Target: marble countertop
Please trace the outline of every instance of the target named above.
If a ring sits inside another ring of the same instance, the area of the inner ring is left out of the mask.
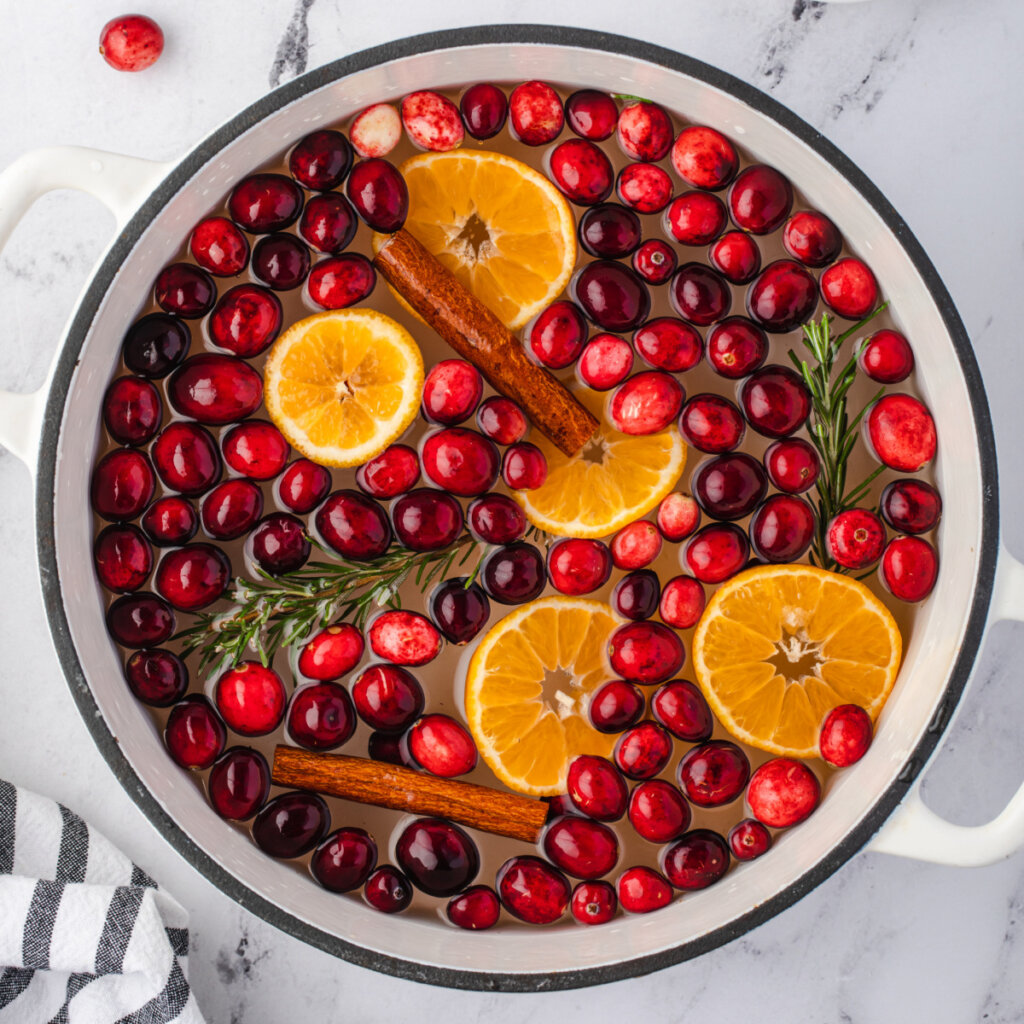
[[[37,588],[30,475],[13,457],[0,451],[0,548],[4,577],[0,597],[0,775],[59,799],[89,819],[173,892],[192,914],[191,979],[209,1021],[251,1024],[335,1019],[340,1005],[347,1019],[368,1023],[400,1019],[591,1022],[755,1019],[790,1023],[1009,1022],[1024,1019],[1021,931],[1024,923],[1024,856],[984,869],[956,870],[863,853],[791,909],[723,949],[657,974],[596,989],[533,996],[448,992],[370,973],[320,953],[265,924],[218,892],[166,845],[113,778],[82,725],[52,650]],[[1001,499],[1006,545],[1024,555],[1024,499],[1018,438],[1021,420],[1020,281],[1024,268],[1024,205],[1021,200],[1024,9],[1017,0],[881,0],[838,6],[803,0],[679,0],[675,2],[593,0],[559,19],[659,42],[719,66],[786,103],[853,158],[893,202],[936,263],[968,327],[985,378],[1001,455]],[[4,15],[8,52],[0,68],[0,167],[31,147],[73,142],[167,160],[178,156],[223,120],[270,89],[309,68],[396,36],[468,24],[551,21],[553,8],[543,0],[451,0],[437,6],[394,0],[389,8],[330,0],[262,0],[250,3],[148,0],[141,8],[161,23],[169,41],[159,65],[142,75],[117,75],[94,52],[99,28],[117,10],[106,0],[10,4]],[[56,192],[36,204],[0,257],[0,288],[5,316],[0,386],[20,391],[38,387],[76,295],[113,226],[107,213],[84,195]],[[1003,624],[991,631],[960,713],[924,783],[927,802],[963,825],[981,823],[999,811],[1024,776],[1024,692],[1014,667],[1024,655],[1024,626]]]

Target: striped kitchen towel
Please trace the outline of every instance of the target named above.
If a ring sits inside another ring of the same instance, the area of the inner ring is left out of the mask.
[[[0,1024],[202,1024],[202,1019],[186,978],[188,943],[185,910],[112,844],[65,807],[0,779]]]

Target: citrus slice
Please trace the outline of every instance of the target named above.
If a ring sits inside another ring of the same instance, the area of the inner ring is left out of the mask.
[[[545,176],[515,159],[489,151],[460,151],[424,153],[405,160],[400,169],[409,190],[409,212],[404,227],[458,278],[460,282],[512,330],[521,327],[562,293],[574,268],[576,257],[575,221],[567,200]],[[375,235],[372,243],[376,253],[386,236]]]
[[[297,322],[276,340],[268,356],[264,370],[265,402],[269,415],[293,447],[318,464],[340,467],[358,465],[373,457],[404,432],[417,414],[424,376],[422,356],[412,336],[393,319],[371,309],[346,309],[319,313]]]
[[[711,598],[693,636],[692,655],[697,681],[720,721],[736,738],[771,753],[803,758],[818,756],[818,735],[823,719],[832,708],[845,703],[859,704],[875,720],[893,687],[901,660],[902,640],[894,618],[882,602],[857,580],[807,565],[782,565],[751,568],[724,583]]]
[[[595,731],[586,713],[591,693],[613,676],[605,656],[609,636],[620,623],[608,606],[598,601],[555,596],[526,603],[490,628],[471,658],[465,686],[465,705],[468,722],[480,754],[498,778],[514,791],[537,796],[565,793],[567,767],[573,758],[584,753],[609,757],[616,737]]]
[[[636,436],[618,432],[604,414],[605,395],[588,389],[578,389],[575,396],[600,420],[599,430],[576,456],[566,456],[546,438],[535,433],[532,439],[542,451],[548,463],[548,477],[541,487],[528,491],[516,491],[513,495],[533,525],[555,535],[588,538],[602,537],[647,514],[674,488],[682,473],[686,462],[686,445],[675,425],[655,434]]]

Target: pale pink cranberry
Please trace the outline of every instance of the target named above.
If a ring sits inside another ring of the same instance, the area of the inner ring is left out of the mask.
[[[553,88],[543,82],[534,80],[519,85],[512,92],[509,102],[509,118],[513,135],[528,146],[541,146],[552,142],[560,133],[564,124],[564,112],[561,100]]]
[[[723,232],[727,223],[727,213],[724,205],[718,197],[706,192],[689,191],[675,198],[665,211],[663,222],[666,233],[681,244],[692,246],[708,245]]]
[[[665,110],[655,103],[644,101],[636,101],[627,104],[620,112],[617,128],[617,139],[623,151],[630,159],[647,162],[657,162],[665,157],[672,146],[674,133],[670,117]]]
[[[341,253],[352,241],[358,228],[358,216],[350,203],[342,193],[333,192],[312,197],[306,205],[299,222],[299,234],[310,246],[319,252],[335,255]]]
[[[505,862],[497,872],[496,887],[503,906],[516,917],[531,924],[549,924],[559,919],[567,910],[572,888],[563,873],[536,856],[525,855],[511,858]]]
[[[864,421],[864,435],[877,458],[886,466],[904,472],[918,472],[935,457],[937,442],[934,420],[928,410],[918,399],[906,394],[889,394],[872,405]]]
[[[678,629],[689,629],[696,625],[705,609],[706,599],[704,588],[697,580],[690,576],[680,575],[669,580],[664,586],[659,606],[659,610],[662,620],[667,624]]]
[[[711,738],[714,727],[714,718],[706,700],[697,686],[692,681],[676,679],[665,683],[656,690],[651,700],[651,706],[656,720],[678,739],[693,743],[702,743]]]
[[[590,206],[604,201],[611,194],[614,180],[614,170],[606,154],[593,143],[583,139],[571,139],[558,145],[548,157],[551,177],[562,193],[573,203],[583,206]]]
[[[823,214],[816,211],[805,210],[793,214],[786,223],[783,232],[783,243],[789,254],[807,266],[816,267],[826,266],[837,257],[842,247],[842,236],[833,222]]]
[[[611,680],[598,688],[591,697],[588,712],[591,723],[601,733],[618,733],[637,723],[644,712],[645,702],[642,692],[636,685],[622,680]]]
[[[368,630],[369,645],[377,656],[393,664],[415,666],[427,664],[439,654],[443,644],[442,638],[434,625],[424,616],[415,612],[399,610],[384,611],[375,618]]]
[[[451,898],[446,908],[446,914],[449,920],[458,927],[469,930],[485,930],[496,924],[500,915],[500,902],[494,890],[485,885],[474,885],[457,895]]]
[[[330,750],[342,745],[352,736],[357,724],[355,709],[348,691],[336,682],[320,682],[299,688],[295,693],[288,709],[287,726],[290,737],[301,746],[315,750]]]
[[[270,290],[254,284],[240,284],[225,293],[214,308],[208,320],[208,328],[212,341],[218,346],[242,357],[248,358],[256,356],[265,351],[277,336],[284,318],[280,301]]]
[[[344,134],[334,130],[316,130],[304,136],[293,148],[288,161],[290,172],[300,184],[311,190],[325,192],[335,188],[342,182],[349,171],[352,163],[352,149]]]
[[[667,206],[672,196],[673,189],[671,179],[667,172],[655,163],[628,163],[619,173],[616,185],[617,194],[621,202],[638,212],[644,214],[658,213]]]
[[[225,461],[232,469],[254,480],[271,480],[285,468],[291,447],[276,426],[265,421],[253,420],[232,427],[222,439],[222,447]]]
[[[690,802],[700,807],[717,807],[733,801],[741,795],[750,777],[750,764],[744,752],[735,744],[729,741],[720,740],[706,742],[691,749],[681,760],[677,770],[680,787]]]
[[[860,352],[858,362],[860,367],[871,380],[886,384],[897,383],[906,379],[914,370],[915,362],[912,350],[906,338],[898,332],[890,329],[883,329],[870,336]]]
[[[709,829],[695,829],[685,835],[663,853],[662,864],[666,877],[673,886],[684,891],[696,891],[707,887],[721,878],[728,869],[730,861],[729,849],[724,838],[719,834]]]
[[[329,681],[337,679],[353,669],[363,656],[365,644],[362,634],[353,624],[339,623],[324,628],[306,642],[299,653],[298,664],[299,671],[306,677],[321,681]]]
[[[440,777],[451,778],[466,774],[477,765],[477,749],[468,731],[456,720],[444,714],[428,714],[419,719],[406,736],[406,740],[410,752],[418,765],[432,774]]]
[[[885,525],[879,516],[869,509],[854,508],[843,511],[832,519],[827,528],[827,545],[829,553],[836,562],[845,568],[861,570],[877,562],[882,555],[886,542]]]
[[[217,707],[228,726],[241,735],[252,736],[264,735],[274,730],[282,720],[287,700],[284,685],[279,676],[271,669],[255,661],[246,661],[222,674],[216,685],[215,696]]]
[[[628,435],[646,435],[656,433],[667,428],[678,415],[685,397],[684,389],[673,376],[662,371],[646,371],[635,375],[618,387],[612,395],[609,407],[609,415],[616,429]]]
[[[424,413],[430,421],[447,425],[454,425],[467,419],[476,409],[482,395],[483,381],[479,371],[469,362],[459,359],[447,359],[434,364],[424,380],[422,405]]]
[[[543,848],[546,856],[555,866],[573,876],[591,881],[608,873],[613,869],[618,859],[618,841],[614,832],[606,826],[598,822],[577,816],[566,816],[555,821],[544,831]]]
[[[164,45],[164,36],[160,27],[153,19],[137,14],[129,14],[112,19],[103,26],[100,37],[99,51],[108,65],[116,70],[126,72],[138,72],[152,65],[161,55]]]
[[[724,188],[734,177],[739,165],[737,153],[730,141],[715,129],[705,126],[692,125],[683,129],[676,139],[672,149],[672,163],[675,170],[684,181],[693,186],[714,191]]]
[[[680,837],[689,827],[692,817],[690,807],[678,789],[664,780],[653,779],[642,782],[634,788],[629,800],[628,811],[629,820],[637,834],[650,842],[661,844],[670,842]]]
[[[747,818],[740,821],[730,830],[727,839],[732,855],[739,860],[747,861],[755,859],[768,851],[772,844],[772,837],[770,831],[762,824],[756,820]]]
[[[223,723],[205,696],[199,695],[189,695],[173,706],[167,721],[164,738],[170,757],[181,767],[193,770],[204,770],[210,767],[223,751],[226,741],[226,731]]]
[[[625,813],[628,797],[628,790],[623,776],[611,761],[595,755],[582,755],[573,759],[569,766],[567,781],[568,795],[574,807],[589,818],[604,822],[617,821]]]
[[[880,572],[883,583],[892,594],[901,600],[911,603],[921,601],[929,595],[934,587],[938,572],[938,556],[934,547],[920,537],[899,537],[890,541],[883,555]]]
[[[484,140],[491,138],[497,134],[505,124],[508,110],[508,103],[503,90],[490,83],[479,83],[470,87],[463,95],[460,102],[460,112],[467,132],[475,139]]]
[[[529,426],[525,413],[515,402],[502,396],[492,396],[484,401],[478,408],[476,418],[477,426],[484,435],[501,445],[510,445],[525,439]]]
[[[565,114],[569,128],[577,135],[596,142],[610,138],[616,129],[619,113],[614,99],[607,93],[596,90],[580,90],[570,95],[565,104]]]
[[[766,450],[763,461],[771,483],[780,490],[792,494],[802,493],[814,485],[820,472],[820,459],[816,450],[810,442],[799,438],[776,441]]]
[[[729,379],[741,379],[762,366],[767,359],[769,348],[767,336],[762,329],[744,317],[732,316],[715,325],[707,335],[707,359],[716,373]]]
[[[366,493],[376,498],[386,500],[407,492],[415,485],[419,478],[420,470],[419,458],[415,450],[405,445],[397,444],[390,446],[356,470],[356,485]]]
[[[421,456],[424,473],[433,483],[455,495],[465,497],[476,496],[490,489],[498,477],[500,462],[497,450],[492,442],[475,431],[457,426],[440,430],[428,435],[423,443]]]
[[[621,338],[613,334],[601,333],[596,335],[586,344],[579,358],[576,372],[582,382],[597,391],[605,391],[615,387],[627,378],[633,367],[634,355],[633,348]]]
[[[617,880],[617,892],[620,904],[625,912],[638,914],[651,912],[668,905],[672,900],[672,888],[663,875],[651,868],[642,865],[627,869]]]
[[[529,326],[525,333],[530,351],[537,361],[550,369],[562,369],[572,364],[580,356],[587,339],[587,328],[585,319],[576,304],[567,300],[560,300],[553,303],[540,313]]]
[[[330,491],[331,481],[330,473],[324,468],[306,459],[298,459],[287,468],[278,483],[278,496],[282,503],[290,510],[300,515],[309,513],[321,503]]]
[[[249,244],[244,234],[229,219],[222,217],[210,217],[199,223],[194,230],[190,242],[190,249],[197,263],[204,269],[217,276],[233,276],[242,272],[248,263],[249,255]]]
[[[637,520],[620,529],[614,536],[611,542],[611,555],[617,568],[630,570],[639,569],[648,565],[658,557],[662,546],[662,538],[657,528],[647,520]]]
[[[659,504],[656,516],[656,523],[664,539],[674,542],[682,541],[693,534],[699,525],[701,514],[699,505],[691,495],[678,492],[673,492],[665,497]]]
[[[649,284],[663,284],[669,280],[677,268],[678,260],[674,249],[661,239],[650,239],[642,244],[632,255],[632,267],[642,279]]]
[[[612,567],[612,558],[608,548],[602,541],[577,538],[566,538],[558,541],[549,548],[547,559],[547,572],[553,586],[563,594],[576,596],[591,593],[605,584],[609,578]]]
[[[453,150],[461,145],[464,137],[464,130],[459,110],[450,100],[436,92],[425,90],[409,94],[401,100],[401,117],[406,131],[414,144],[424,150],[442,152]]]
[[[833,264],[822,273],[820,280],[821,295],[826,305],[840,316],[852,320],[861,320],[875,308],[879,300],[879,291],[876,279],[868,266],[861,260],[848,256]]]
[[[395,665],[374,665],[364,670],[352,683],[351,695],[359,716],[373,729],[385,734],[403,733],[422,714],[425,704],[424,693],[417,679],[405,669]]]
[[[618,902],[614,886],[605,881],[581,881],[573,891],[570,907],[573,916],[577,922],[586,925],[604,924],[613,919],[617,910]]]
[[[538,447],[529,442],[519,442],[510,446],[504,454],[501,472],[503,481],[511,490],[532,490],[541,487],[547,479],[548,467],[545,456]]]
[[[812,771],[804,763],[788,758],[775,758],[764,763],[752,774],[747,790],[747,802],[754,817],[763,824],[772,828],[786,828],[805,820],[817,806],[821,795],[820,783]]]
[[[703,355],[703,340],[697,330],[683,321],[672,317],[657,317],[648,321],[634,333],[633,343],[641,357],[653,367],[673,373],[684,372],[691,369],[699,363]]]
[[[684,552],[684,561],[691,574],[703,583],[713,584],[722,582],[739,572],[745,565],[749,556],[749,543],[745,532],[733,523],[712,523],[699,530],[691,539]]]
[[[873,727],[871,718],[864,708],[855,704],[843,704],[832,709],[823,722],[819,736],[819,750],[824,761],[835,768],[848,767],[861,759],[869,748],[873,738]]]
[[[343,309],[362,301],[370,295],[376,285],[376,272],[368,259],[360,253],[349,253],[321,260],[315,264],[309,274],[307,286],[310,299],[315,305],[327,310]]]
[[[747,284],[753,279],[761,268],[761,253],[756,243],[749,233],[737,230],[726,232],[709,246],[709,259],[712,265],[729,281],[734,284]]]
[[[650,779],[659,774],[668,764],[673,748],[672,738],[663,727],[653,721],[645,720],[623,733],[617,742],[613,754],[615,763],[620,770],[631,779],[642,780]]]
[[[380,103],[369,106],[358,114],[353,121],[349,135],[351,143],[357,154],[364,158],[380,158],[389,154],[401,140],[402,132],[402,121],[397,109],[390,104]]]
[[[793,189],[787,178],[775,169],[766,165],[752,165],[741,171],[730,188],[728,199],[732,217],[737,226],[758,235],[767,234],[781,226],[790,213],[793,201]]]
[[[676,312],[688,321],[699,326],[708,326],[727,316],[732,302],[732,294],[727,281],[713,269],[701,263],[692,262],[682,265],[671,280],[669,298]]]

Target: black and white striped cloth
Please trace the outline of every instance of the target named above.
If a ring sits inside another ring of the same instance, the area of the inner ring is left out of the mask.
[[[187,981],[188,930],[185,910],[110,842],[65,807],[0,779],[0,1024],[204,1024]]]

